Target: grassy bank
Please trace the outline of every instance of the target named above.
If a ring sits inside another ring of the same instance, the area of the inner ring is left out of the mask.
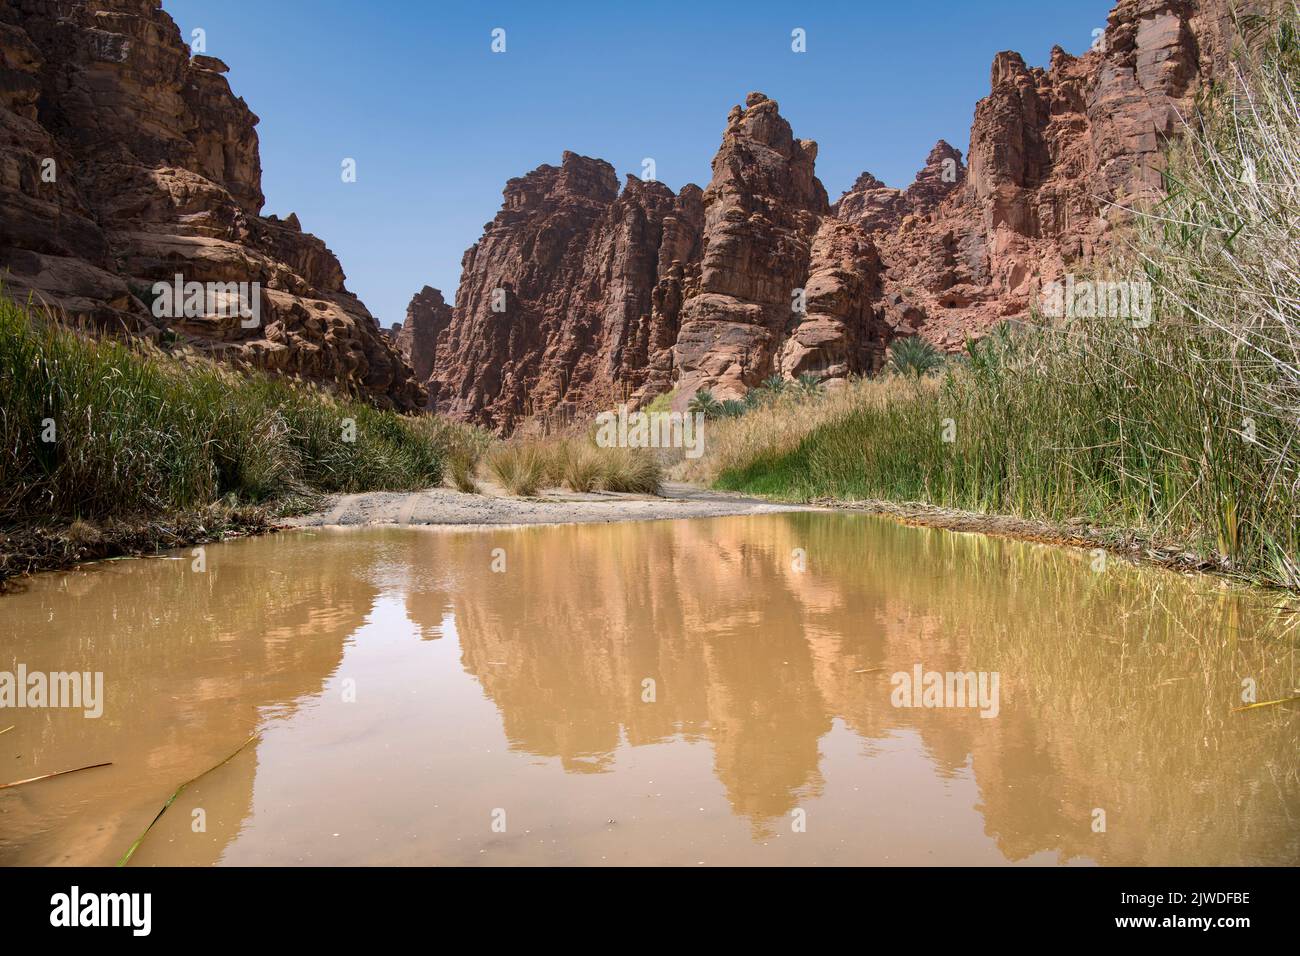
[[[1084,318],[1001,330],[931,377],[894,376],[854,384],[823,400],[785,399],[737,419],[712,423],[703,477],[722,487],[802,500],[822,497],[908,501],[1060,522],[1083,519],[1180,543],[1220,567],[1281,586],[1300,587],[1300,180],[1300,116],[1295,98],[1300,72],[1293,18],[1257,34],[1254,56],[1240,64],[1236,95],[1211,96],[1170,155],[1166,201],[1135,216],[1129,247],[1090,278],[1151,284],[1153,309],[1149,326],[1125,318]]]
[[[203,361],[182,363],[139,343],[87,338],[53,322],[35,319],[27,310],[0,295],[0,366],[6,378],[0,397],[0,521],[11,553],[17,540],[34,541],[23,529],[59,529],[77,522],[92,549],[113,547],[104,539],[118,529],[139,546],[148,528],[207,529],[209,525],[252,528],[323,493],[421,488],[441,483],[448,451],[464,440],[464,429],[429,416],[404,416],[256,372],[242,372]],[[47,549],[55,556],[69,539],[61,531]]]

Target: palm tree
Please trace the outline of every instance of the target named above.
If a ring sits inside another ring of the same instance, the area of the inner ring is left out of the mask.
[[[804,397],[816,397],[823,393],[824,389],[822,384],[818,377],[812,373],[802,373],[797,380],[797,388]]]
[[[721,401],[719,413],[719,417],[728,418],[739,417],[747,412],[749,409],[745,402],[732,399]]]
[[[783,394],[788,384],[780,374],[773,374],[763,381],[759,387],[770,393],[774,397]]]
[[[911,336],[894,341],[890,347],[890,364],[894,371],[900,375],[920,378],[939,368],[943,363],[943,357],[933,345],[918,336]]]
[[[695,413],[702,413],[707,418],[715,418],[720,414],[722,407],[721,403],[706,389],[699,389],[688,403],[688,411]]]

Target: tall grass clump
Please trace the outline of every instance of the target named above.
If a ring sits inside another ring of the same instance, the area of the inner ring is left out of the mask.
[[[604,491],[640,494],[658,494],[661,488],[663,473],[659,460],[651,449],[611,447],[599,450],[600,475],[598,482]]]
[[[445,467],[447,479],[454,488],[465,493],[478,493],[477,473],[480,463],[492,444],[493,438],[490,432],[472,425],[446,422],[444,426]]]
[[[492,477],[504,490],[513,495],[534,496],[543,488],[566,487],[577,492],[603,491],[625,493],[658,494],[663,480],[663,470],[653,449],[643,448],[599,447],[591,434],[574,433],[530,438],[516,437],[495,446],[487,453],[487,468]]]
[[[704,456],[696,459],[683,459],[673,470],[674,476],[682,480],[696,482],[711,482],[721,474],[743,470],[754,475],[764,474],[767,467],[797,449],[802,440],[820,425],[841,418],[857,406],[869,393],[881,391],[883,381],[854,378],[826,390],[808,402],[792,394],[773,396],[760,386],[750,390],[744,401],[747,410],[743,416],[707,422],[704,434]]]
[[[1280,19],[1244,21],[1245,40],[1230,80],[1204,98],[1168,156],[1165,200],[1134,210],[1126,244],[1113,260],[1094,270],[1094,279],[1150,283],[1152,306],[1149,325],[1124,318],[1031,323],[991,335],[937,377],[884,380],[852,386],[820,413],[778,406],[715,426],[708,453],[720,486],[787,495],[909,500],[1058,521],[1077,518],[1139,530],[1179,543],[1229,569],[1282,586],[1300,587],[1300,163],[1299,56],[1294,3]],[[761,434],[756,414],[771,415],[772,435]],[[748,448],[726,437],[727,429],[745,430]]]
[[[535,496],[546,480],[548,471],[547,455],[542,446],[534,442],[505,442],[490,450],[487,455],[487,467],[490,474],[500,486],[513,495],[529,497]]]
[[[441,482],[450,425],[430,417],[407,417],[327,393],[321,389],[204,362],[182,363],[144,345],[81,335],[50,319],[36,317],[0,294],[0,366],[8,379],[0,393],[0,521],[7,525],[165,513],[227,500],[251,504],[322,492],[413,489]]]
[[[598,487],[605,472],[599,449],[587,443],[574,441],[566,444],[562,460],[563,465],[560,477],[563,483],[576,492],[591,492]]]

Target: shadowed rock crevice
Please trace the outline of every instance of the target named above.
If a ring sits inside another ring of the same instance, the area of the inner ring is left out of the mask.
[[[395,324],[392,331],[393,340],[418,381],[427,382],[437,364],[438,340],[451,324],[452,307],[444,301],[441,291],[426,285],[411,300],[407,308],[404,322]],[[429,401],[433,402],[436,396],[430,390]]]

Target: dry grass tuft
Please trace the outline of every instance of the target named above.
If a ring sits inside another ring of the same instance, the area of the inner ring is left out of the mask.
[[[491,449],[487,455],[487,468],[492,477],[508,492],[513,495],[527,497],[535,496],[545,480],[548,466],[547,456],[542,446],[532,442],[505,442]]]

